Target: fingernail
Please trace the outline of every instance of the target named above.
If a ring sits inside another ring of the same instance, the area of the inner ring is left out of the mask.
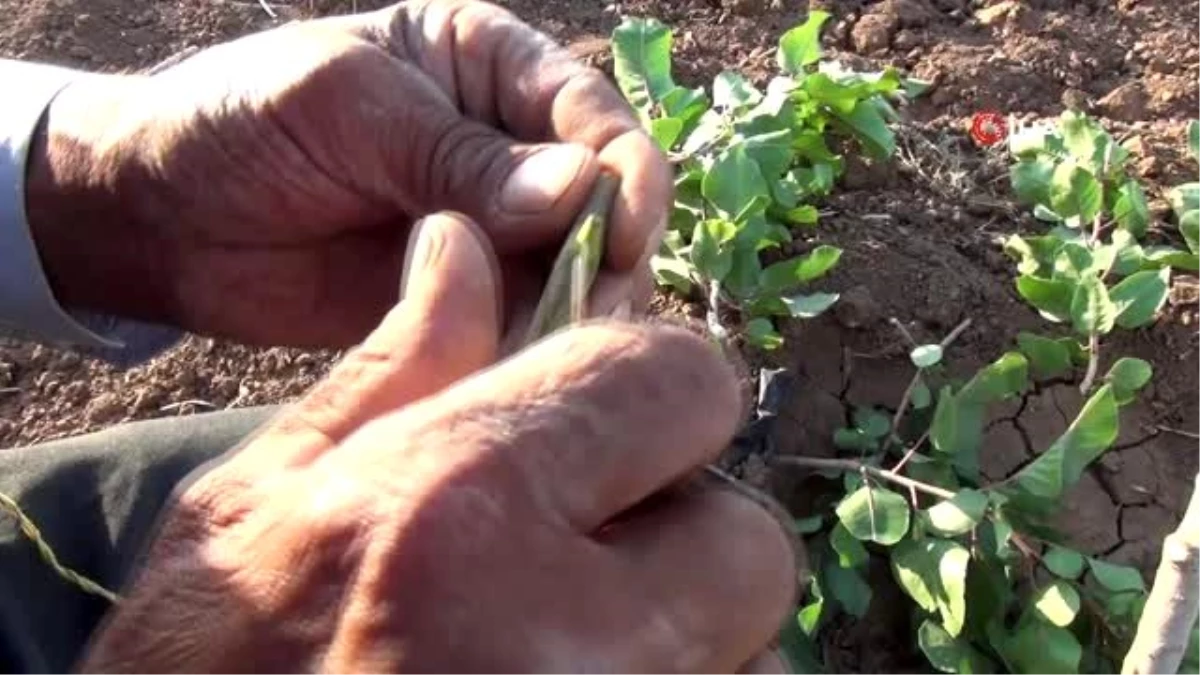
[[[499,204],[501,210],[513,213],[529,213],[543,211],[552,207],[562,194],[573,183],[590,154],[587,150],[579,146],[568,144],[557,144],[547,146],[527,157],[510,175],[501,190]]]
[[[424,271],[430,266],[442,244],[442,239],[437,226],[432,219],[426,218],[415,223],[409,238],[405,258],[400,287],[400,300],[404,299],[419,283]]]

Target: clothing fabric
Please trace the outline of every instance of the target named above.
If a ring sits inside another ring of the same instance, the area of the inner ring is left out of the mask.
[[[98,433],[21,448],[0,450],[0,492],[21,507],[62,564],[119,593],[152,534],[159,515],[177,485],[191,472],[234,447],[270,416],[274,408],[256,408],[127,424]],[[25,182],[30,150],[51,103],[63,89],[91,74],[55,66],[0,59],[0,252],[0,336],[71,347],[125,367],[146,360],[174,344],[182,334],[176,329],[62,307],[44,271],[25,210]],[[109,606],[108,600],[85,592],[60,577],[40,555],[11,512],[0,510],[0,672],[68,672],[75,664]]]
[[[0,491],[15,500],[37,526],[61,563],[119,594],[155,531],[159,516],[175,488],[191,471],[235,448],[278,409],[260,407],[130,423],[96,433],[25,447],[0,451]],[[110,606],[107,600],[87,593],[58,576],[40,556],[9,513],[0,513],[0,673],[69,672],[80,658],[89,639]]]
[[[129,365],[146,360],[177,342],[182,333],[172,328],[63,308],[55,297],[42,267],[25,211],[25,176],[32,141],[49,105],[61,91],[75,81],[94,76],[84,72],[51,65],[0,59],[0,81],[5,93],[0,106],[0,334],[76,348],[120,365]]]

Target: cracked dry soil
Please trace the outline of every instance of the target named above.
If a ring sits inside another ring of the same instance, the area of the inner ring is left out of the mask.
[[[844,294],[832,312],[814,321],[786,327],[788,347],[770,356],[746,352],[747,363],[788,367],[798,378],[773,434],[779,452],[831,456],[831,435],[855,405],[894,408],[912,373],[905,347],[888,319],[900,319],[919,341],[935,341],[966,317],[974,324],[948,351],[948,362],[965,376],[1001,355],[1020,330],[1044,331],[1048,326],[1019,300],[1012,287],[1013,266],[1001,252],[998,239],[1013,232],[1037,232],[1039,225],[1010,199],[1002,156],[973,147],[965,133],[973,112],[990,108],[1025,118],[1057,115],[1065,105],[1085,109],[1135,148],[1134,172],[1145,182],[1155,218],[1166,218],[1165,190],[1196,175],[1195,164],[1183,158],[1183,128],[1198,106],[1197,0],[810,0],[834,15],[823,39],[831,56],[858,68],[894,65],[934,83],[927,95],[905,108],[898,161],[875,166],[852,158],[842,188],[823,208],[834,212],[782,254],[829,242],[846,250],[838,267],[818,288]],[[151,363],[124,372],[70,353],[22,343],[0,343],[0,447],[23,445],[135,419],[292,400],[323,375],[338,353],[256,349],[190,337]],[[1105,341],[1106,364],[1120,354],[1150,360],[1156,375],[1138,404],[1122,409],[1119,441],[1069,495],[1060,523],[1085,552],[1153,571],[1160,540],[1181,515],[1198,462],[1195,434],[1198,422],[1196,277],[1178,274],[1169,305],[1158,325]],[[253,2],[106,0],[0,0],[0,56],[37,59],[97,70],[144,69],[188,47],[208,45],[291,19],[384,6],[382,0],[289,0],[275,5],[281,18],[273,21]],[[675,28],[676,76],[689,85],[701,84],[726,67],[763,79],[774,69],[772,48],[780,33],[804,18],[807,0],[506,0],[502,3],[600,68],[610,69],[606,38],[622,14],[658,16]],[[1001,480],[1046,448],[1065,428],[1082,402],[1072,384],[1044,383],[1019,400],[993,411],[981,461],[988,479]],[[892,586],[879,583],[870,622],[846,623],[828,637],[833,667],[850,672],[902,672],[927,667],[914,652],[902,607]],[[800,512],[809,507],[806,479],[791,473],[764,477]],[[660,298],[656,305],[675,315],[699,312],[675,298]],[[873,573],[886,582],[886,568]]]

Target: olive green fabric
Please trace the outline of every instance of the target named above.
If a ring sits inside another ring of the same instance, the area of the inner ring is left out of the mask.
[[[160,512],[174,490],[193,470],[204,471],[203,465],[234,448],[277,409],[264,407],[132,423],[91,434],[21,448],[0,450],[0,491],[14,499],[35,523],[63,564],[118,593],[155,530]],[[54,573],[8,513],[0,513],[0,670],[7,672],[63,672],[72,668],[110,604],[106,600],[84,592]]]

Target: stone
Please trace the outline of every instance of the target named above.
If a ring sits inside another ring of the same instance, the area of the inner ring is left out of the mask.
[[[1145,116],[1146,107],[1148,103],[1148,96],[1139,82],[1134,81],[1119,86],[1108,93],[1097,102],[1097,107],[1107,116],[1116,120],[1131,122]]]
[[[864,54],[888,49],[892,37],[899,26],[899,20],[896,15],[888,13],[872,13],[864,16],[856,23],[851,31],[851,40],[854,51]]]
[[[1019,5],[1015,0],[1003,0],[1003,1],[976,11],[974,15],[976,20],[982,25],[989,26],[1002,22],[1012,13],[1018,9]]]
[[[875,324],[881,318],[881,308],[872,296],[869,289],[864,285],[857,285],[842,293],[838,301],[833,307],[833,314],[838,323],[847,328],[855,329]]]

